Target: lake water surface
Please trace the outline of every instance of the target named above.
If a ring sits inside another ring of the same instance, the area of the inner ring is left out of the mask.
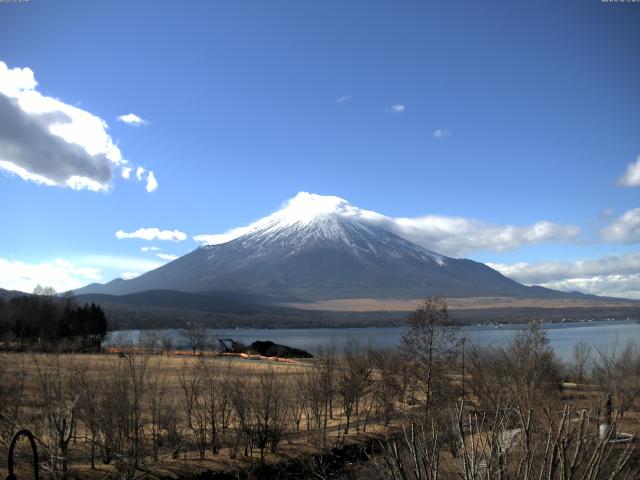
[[[370,345],[377,348],[393,348],[399,345],[401,337],[406,327],[371,327],[369,328],[327,328],[305,329],[254,329],[210,330],[210,335],[215,343],[215,338],[228,338],[248,344],[258,340],[269,340],[276,343],[303,349],[315,354],[321,348],[333,345],[339,350],[343,349],[347,342],[353,338],[363,345]],[[571,359],[574,345],[579,342],[584,341],[596,349],[611,351],[616,348],[621,348],[631,341],[640,344],[640,324],[633,321],[618,321],[598,322],[594,321],[543,325],[551,344],[559,358],[567,361]],[[465,326],[460,328],[460,334],[466,336],[471,343],[478,346],[500,346],[510,341],[518,330],[525,328],[521,325],[503,325],[498,327],[494,326]],[[158,331],[161,335],[168,335],[173,337],[175,347],[184,347],[184,342],[179,330],[170,329]],[[119,335],[127,335],[135,342],[142,331],[132,330],[121,332],[114,332],[107,338],[106,343],[111,343]]]

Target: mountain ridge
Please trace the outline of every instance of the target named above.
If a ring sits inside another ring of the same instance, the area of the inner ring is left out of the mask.
[[[482,296],[502,296],[528,298],[585,298],[584,294],[561,292],[537,286],[524,286],[484,264],[471,260],[448,257],[427,249],[382,227],[377,213],[360,209],[337,197],[327,197],[310,194],[300,194],[282,209],[246,227],[241,227],[225,235],[209,236],[212,244],[205,245],[171,262],[131,280],[117,279],[103,285],[93,284],[78,290],[77,294],[98,293],[121,295],[152,290],[175,290],[192,293],[221,290],[250,295],[263,295],[274,303],[329,300],[343,298],[406,298],[430,296],[455,297]]]

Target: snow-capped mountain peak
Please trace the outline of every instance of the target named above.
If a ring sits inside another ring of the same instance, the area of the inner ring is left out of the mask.
[[[245,235],[257,232],[263,232],[268,229],[278,229],[296,225],[298,228],[311,225],[321,226],[330,224],[329,219],[349,219],[365,223],[371,222],[382,223],[386,217],[375,212],[362,209],[337,196],[326,196],[305,192],[300,192],[291,199],[279,210],[247,226],[236,228],[222,234],[204,235],[198,235],[195,239],[206,245],[216,245],[225,243]]]
[[[281,251],[283,255],[292,255],[304,249],[320,245],[343,249],[357,256],[363,255],[377,257],[385,255],[392,258],[409,257],[422,260],[430,260],[440,265],[445,264],[445,257],[401,238],[384,228],[384,216],[372,211],[364,210],[337,196],[325,196],[304,192],[300,192],[280,209],[272,214],[245,227],[238,228],[226,234],[213,236],[207,239],[206,248],[215,251],[214,247],[226,243],[230,243],[251,249],[251,256],[258,257],[266,254],[275,248]]]
[[[288,201],[284,207],[267,218],[277,220],[282,223],[291,225],[297,223],[307,224],[322,217],[335,216],[348,217],[367,219],[381,218],[383,216],[372,211],[364,210],[350,203],[346,200],[336,196],[326,196],[305,192],[300,192],[293,198]]]

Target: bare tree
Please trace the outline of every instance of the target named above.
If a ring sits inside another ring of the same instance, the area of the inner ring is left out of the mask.
[[[470,371],[474,391],[484,408],[493,408],[504,401],[508,397],[512,404],[518,404],[525,412],[531,409],[538,409],[546,403],[556,400],[560,384],[560,365],[550,345],[545,332],[536,324],[530,324],[527,328],[517,333],[509,343],[502,347],[477,348],[471,344],[467,362]]]
[[[151,435],[151,448],[154,461],[158,461],[161,447],[163,443],[163,430],[166,430],[169,424],[165,413],[170,405],[168,400],[168,395],[167,374],[161,366],[161,362],[157,361],[151,370],[152,372],[148,377],[148,393],[147,397],[149,417],[149,428]]]
[[[189,322],[186,327],[181,330],[182,337],[193,354],[195,356],[198,351],[202,353],[206,346],[208,341],[208,333],[206,329],[192,322]]]
[[[620,351],[615,347],[612,351],[598,350],[593,365],[593,375],[595,380],[607,393],[612,395],[621,417],[624,417],[625,412],[634,406],[640,393],[640,351],[635,343],[630,341]]]
[[[225,434],[232,420],[233,413],[232,396],[232,385],[235,381],[236,375],[232,366],[232,360],[228,358],[223,369],[221,369],[218,381],[219,382],[218,387],[215,392],[217,399],[218,410],[222,435]]]
[[[359,433],[360,423],[361,404],[371,377],[371,366],[368,359],[368,355],[362,352],[358,344],[354,342],[349,342],[345,350],[344,361],[339,370],[338,389],[339,395],[342,401],[343,413],[345,417],[345,422],[344,435],[348,434],[350,427],[352,417],[355,417],[356,429]]]
[[[69,444],[74,433],[76,424],[79,393],[70,375],[71,365],[63,365],[59,354],[45,356],[34,356],[33,361],[36,369],[38,393],[36,399],[36,404],[43,440],[49,455],[48,469],[53,477],[67,478],[68,474],[69,452]]]
[[[592,348],[588,343],[581,341],[574,345],[572,357],[571,371],[579,390],[585,380],[590,370],[592,359]]]
[[[308,424],[307,431],[315,433],[315,444],[319,451],[323,452],[326,446],[326,419],[328,415],[327,410],[329,403],[327,396],[326,384],[323,380],[323,375],[320,368],[313,368],[306,371],[305,376],[306,393],[308,413],[306,414]]]
[[[119,475],[125,479],[132,479],[144,459],[146,446],[144,430],[149,420],[146,415],[147,396],[149,392],[149,365],[150,357],[146,352],[134,349],[131,343],[119,344],[120,355],[110,361],[108,375],[104,378],[105,387],[100,410],[100,438],[103,461],[108,464],[115,458],[115,465]]]
[[[276,452],[281,439],[286,415],[286,404],[284,398],[284,385],[282,377],[276,373],[273,368],[270,368],[258,374],[256,387],[251,398],[251,403],[254,429],[258,447],[260,451],[260,456],[261,462],[264,462],[264,455],[266,447],[270,447],[272,453]]]
[[[77,366],[73,370],[73,383],[77,386],[80,393],[78,405],[78,417],[84,425],[90,448],[90,459],[91,469],[95,469],[96,448],[98,444],[98,438],[100,431],[99,409],[100,407],[100,397],[102,393],[102,384],[100,379],[90,373],[86,367],[81,367]]]
[[[173,349],[173,338],[169,335],[164,335],[160,340],[162,348],[166,355],[169,355]]]
[[[406,360],[416,366],[413,370],[416,376],[417,384],[421,391],[425,408],[429,408],[434,398],[448,393],[449,387],[447,376],[450,367],[453,363],[457,354],[457,332],[454,324],[449,315],[446,302],[440,298],[427,298],[409,316],[407,321],[408,331],[403,335],[401,348]]]
[[[157,331],[151,330],[146,330],[141,332],[138,339],[138,344],[139,348],[143,349],[146,353],[151,354],[155,354],[160,345],[160,335]]]
[[[7,444],[9,440],[18,429],[19,425],[23,423],[25,388],[27,377],[27,357],[23,354],[13,354],[10,359],[15,361],[15,368],[10,368],[9,363],[9,356],[0,353],[0,444]]]
[[[290,413],[290,417],[295,427],[296,439],[300,430],[300,425],[303,417],[307,411],[308,394],[305,383],[305,376],[302,374],[296,374],[293,378],[286,386],[286,396],[288,400],[287,404]]]
[[[375,380],[375,386],[373,398],[378,415],[382,417],[384,427],[388,426],[395,410],[395,403],[400,395],[401,389],[401,381],[399,377],[398,368],[402,361],[398,354],[394,351],[379,351],[375,358],[375,366],[377,370],[378,376]]]

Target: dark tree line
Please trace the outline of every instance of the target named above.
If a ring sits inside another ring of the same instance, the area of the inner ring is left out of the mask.
[[[47,349],[54,346],[58,348],[62,346],[85,351],[97,351],[107,332],[107,319],[102,308],[94,303],[82,305],[78,305],[72,296],[58,297],[52,289],[37,288],[32,295],[17,296],[6,302],[0,301],[0,342],[5,349],[26,347]]]

